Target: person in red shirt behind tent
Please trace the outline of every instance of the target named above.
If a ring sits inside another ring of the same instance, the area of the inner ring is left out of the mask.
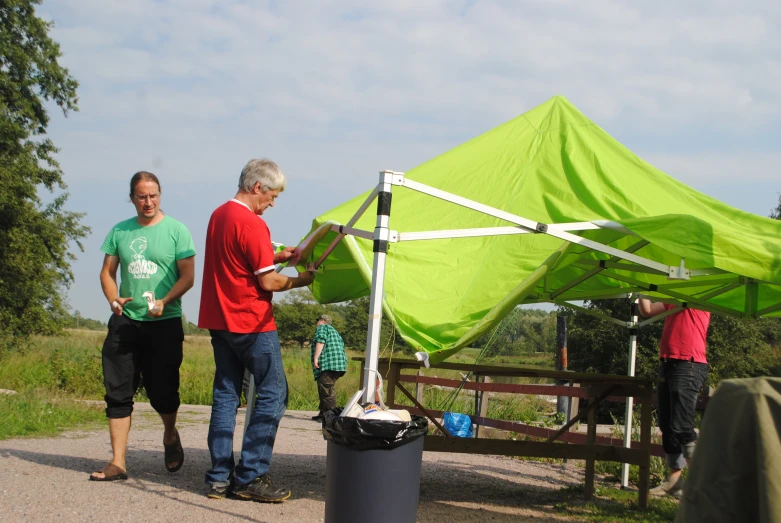
[[[694,420],[698,395],[707,378],[706,339],[711,313],[689,308],[682,308],[678,311],[666,317],[660,346],[660,377],[665,380],[657,387],[658,405],[658,421],[670,474],[662,484],[650,491],[650,496],[659,497],[670,495],[680,499],[683,492],[682,469],[686,467],[693,454],[697,438],[694,428]],[[639,311],[642,316],[651,317],[676,308],[672,305],[652,302],[646,299],[639,299]]]
[[[310,271],[291,277],[276,272],[275,263],[298,261],[299,251],[291,246],[275,254],[268,227],[261,217],[286,187],[286,178],[274,161],[262,159],[249,161],[242,171],[236,196],[213,212],[207,230],[203,279],[198,327],[210,330],[215,362],[214,392],[208,439],[212,467],[206,474],[210,498],[224,498],[229,495],[261,502],[280,502],[290,497],[291,491],[273,486],[268,474],[277,428],[287,406],[288,390],[271,303],[273,292],[308,286],[314,281],[314,273]],[[256,401],[249,424],[246,428],[239,462],[235,465],[233,453],[233,434],[245,367],[252,373],[256,386]]]

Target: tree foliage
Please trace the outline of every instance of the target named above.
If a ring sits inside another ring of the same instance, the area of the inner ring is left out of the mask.
[[[504,318],[497,328],[478,339],[472,346],[478,348],[482,348],[490,344],[485,356],[515,356],[526,355],[538,352],[554,352],[556,348],[556,314],[537,309],[526,309],[516,308]]]
[[[73,314],[66,314],[62,319],[62,324],[64,328],[79,329],[101,331],[107,329],[107,323],[99,320],[86,318],[81,315],[80,311],[76,310]]]
[[[771,211],[770,218],[778,220],[781,220],[781,194],[779,194],[779,198],[778,205],[772,210]]]
[[[65,210],[67,194],[62,171],[54,156],[57,150],[46,134],[49,117],[45,104],[54,103],[66,114],[77,109],[76,82],[58,62],[61,52],[59,46],[48,34],[53,25],[36,16],[35,7],[42,0],[4,0],[0,5],[0,334],[15,336],[55,332],[62,326],[66,311],[62,301],[62,292],[73,280],[70,264],[74,258],[68,249],[72,241],[82,248],[80,241],[90,230],[79,223],[83,215]],[[44,203],[37,192],[42,188],[50,193],[49,201]]]
[[[274,315],[281,342],[286,343],[309,344],[316,327],[317,320],[321,314],[329,314],[332,318],[334,328],[340,332],[347,349],[362,351],[366,349],[369,303],[369,298],[365,297],[338,304],[321,305],[316,302],[308,289],[297,289],[287,293],[283,299],[274,303]],[[395,334],[392,324],[383,316],[381,329],[380,348],[389,347],[391,340],[395,350],[407,348],[400,336]]]
[[[706,342],[709,371],[708,384],[714,386],[723,379],[768,375],[778,371],[777,345],[781,339],[781,322],[777,319],[766,318],[750,320],[712,314]],[[615,374],[626,374],[628,369],[629,331],[625,328],[587,314],[578,312],[570,315],[568,338],[569,365],[571,370]],[[637,341],[636,375],[653,377],[658,375],[659,359],[659,344],[664,320],[640,328]],[[630,303],[627,299],[586,302],[586,308],[598,310],[623,321],[629,320]]]

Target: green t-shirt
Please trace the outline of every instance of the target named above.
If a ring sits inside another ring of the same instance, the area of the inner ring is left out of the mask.
[[[168,216],[164,216],[163,220],[151,226],[143,226],[138,223],[135,217],[121,222],[110,231],[103,243],[101,251],[109,255],[118,256],[120,261],[120,281],[119,294],[122,298],[132,296],[133,300],[125,305],[123,314],[132,319],[142,321],[152,321],[173,318],[182,316],[180,298],[166,305],[160,318],[147,316],[148,309],[147,300],[142,296],[145,291],[154,291],[155,299],[159,300],[167,294],[179,278],[178,261],[195,255],[194,243],[188,230],[184,224]]]

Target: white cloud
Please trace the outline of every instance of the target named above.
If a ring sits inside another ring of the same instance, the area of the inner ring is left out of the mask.
[[[582,112],[665,172],[706,192],[715,184],[730,188],[716,195],[763,215],[768,202],[751,209],[752,191],[767,193],[781,156],[776,151],[781,131],[781,3],[766,1],[740,3],[724,0],[643,3],[624,1],[529,0],[525,1],[409,0],[390,2],[289,0],[269,3],[219,0],[73,0],[44,3],[40,10],[57,23],[53,35],[61,44],[65,63],[80,83],[80,111],[66,121],[55,116],[50,129],[71,186],[85,192],[93,185],[120,191],[117,195],[101,194],[86,201],[91,222],[100,240],[125,191],[126,179],[139,168],[153,168],[166,183],[188,187],[187,203],[206,215],[215,201],[232,196],[235,175],[248,158],[263,155],[276,159],[291,178],[290,201],[273,214],[282,218],[271,228],[285,238],[298,238],[314,215],[372,186],[380,169],[409,169],[538,105],[557,93],[567,96]],[[77,273],[91,274],[94,252],[76,265]],[[100,301],[99,289],[89,289],[88,300]],[[176,214],[191,210],[167,203]],[[291,198],[308,202],[300,210]]]

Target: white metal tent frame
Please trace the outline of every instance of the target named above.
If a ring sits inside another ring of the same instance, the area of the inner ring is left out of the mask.
[[[557,289],[535,294],[533,299],[524,299],[522,303],[553,303],[596,316],[629,329],[630,335],[630,352],[628,375],[634,376],[635,369],[637,329],[676,312],[672,310],[640,322],[635,314],[627,321],[618,320],[598,311],[593,311],[577,305],[573,301],[643,296],[642,292],[656,292],[669,298],[651,297],[656,301],[678,305],[682,309],[690,306],[713,313],[758,317],[781,309],[781,302],[760,310],[756,310],[758,280],[730,273],[718,268],[688,269],[682,257],[679,265],[670,265],[633,254],[650,243],[618,223],[608,220],[547,224],[528,219],[409,179],[401,172],[381,171],[378,184],[346,224],[325,223],[318,230],[326,228],[338,234],[312,267],[317,270],[341,240],[347,235],[374,241],[374,256],[372,269],[369,320],[363,382],[365,386],[362,401],[371,401],[375,398],[378,360],[387,248],[388,243],[471,237],[524,234],[542,234],[551,236],[610,256],[607,260],[582,259],[572,265],[583,270],[583,274]],[[403,187],[509,222],[510,226],[483,228],[406,232],[391,230],[390,225],[390,204],[393,185]],[[638,241],[625,251],[573,234],[580,231],[607,229],[637,237]],[[709,302],[713,297],[746,285],[746,314]],[[576,291],[575,287],[597,274],[630,285],[620,289],[600,291]],[[376,225],[374,231],[357,230],[354,225],[376,199],[378,200]],[[666,276],[670,283],[663,285],[650,284],[624,275],[623,271],[648,273]],[[630,447],[631,437],[632,398],[626,400],[625,446]],[[689,286],[712,287],[706,294],[695,298],[676,291]],[[315,231],[301,243],[302,248],[321,237]],[[624,464],[622,472],[622,486],[628,484],[628,465]],[[702,282],[699,277],[724,275]],[[428,354],[417,353],[427,363]]]

